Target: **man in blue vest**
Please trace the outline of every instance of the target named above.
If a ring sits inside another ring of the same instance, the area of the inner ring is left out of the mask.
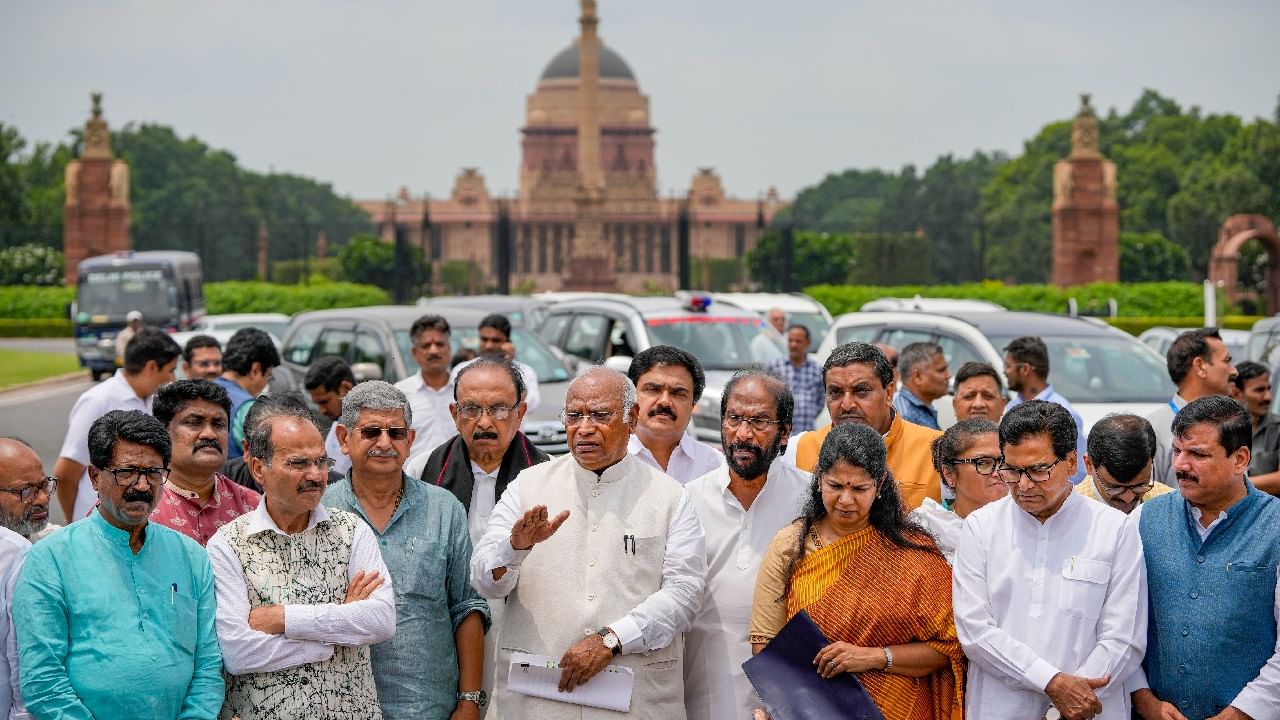
[[[1277,644],[1277,619],[1280,609],[1277,567],[1280,562],[1280,500],[1257,490],[1245,475],[1250,461],[1251,419],[1245,407],[1226,396],[1212,395],[1189,402],[1172,422],[1173,468],[1180,492],[1167,494],[1143,504],[1135,512],[1144,549],[1148,578],[1150,608],[1148,649],[1141,672],[1135,672],[1126,683],[1138,711],[1146,720],[1280,718],[1280,648]]]

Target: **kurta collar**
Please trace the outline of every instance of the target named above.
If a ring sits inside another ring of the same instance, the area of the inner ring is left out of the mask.
[[[247,534],[251,536],[266,531],[271,531],[281,535],[289,535],[282,530],[278,526],[268,513],[267,508],[268,498],[264,495],[258,506],[254,511],[248,523]],[[308,531],[320,524],[329,520],[329,512],[321,502],[310,514],[307,526],[303,532]],[[350,492],[349,483],[346,491]]]
[[[1014,509],[1015,517],[1035,528],[1043,528],[1050,531],[1058,524],[1075,522],[1069,517],[1074,515],[1075,509],[1080,502],[1095,502],[1071,490],[1057,512],[1043,523],[1018,505],[1011,494],[1006,497]]]
[[[890,410],[893,414],[890,427],[882,436],[885,442],[886,448],[892,447],[902,436],[905,426],[905,420],[894,410]]]
[[[579,479],[591,482],[611,483],[622,479],[632,471],[635,467],[634,463],[640,463],[628,452],[621,460],[608,468],[600,475],[583,467],[571,454],[569,458]]]
[[[130,533],[109,523],[102,514],[100,506],[88,516],[88,521],[94,525],[99,535],[112,547],[130,557],[139,557],[144,553],[149,545],[155,525],[148,520],[143,545],[135,555],[130,545]]]

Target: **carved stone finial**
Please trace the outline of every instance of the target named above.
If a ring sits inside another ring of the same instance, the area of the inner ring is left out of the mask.
[[[1073,122],[1072,133],[1072,144],[1071,157],[1099,157],[1099,123],[1090,102],[1091,95],[1084,92],[1081,96],[1081,106]]]
[[[1093,110],[1090,104],[1091,97],[1091,93],[1081,93],[1081,108],[1078,114],[1090,113],[1088,114],[1093,114]]]
[[[100,92],[91,93],[92,107],[92,116],[94,119],[98,119],[102,116],[101,101],[104,94]]]
[[[112,159],[108,127],[106,122],[102,117],[101,92],[95,92],[90,94],[92,99],[92,117],[86,121],[84,128],[84,137],[81,157],[87,159],[93,158],[106,159]]]

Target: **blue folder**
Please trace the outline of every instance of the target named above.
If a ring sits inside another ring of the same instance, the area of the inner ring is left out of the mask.
[[[828,680],[819,675],[812,661],[818,652],[830,642],[806,612],[802,611],[795,615],[762,651],[744,663],[743,668],[761,700],[764,707],[774,720],[883,720],[882,714],[854,673],[843,673]]]

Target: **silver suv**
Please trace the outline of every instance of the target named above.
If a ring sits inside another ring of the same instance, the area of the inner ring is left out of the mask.
[[[537,332],[547,343],[587,363],[603,364],[625,372],[636,353],[657,345],[670,345],[684,349],[699,359],[706,374],[706,388],[695,408],[692,422],[697,439],[719,446],[720,440],[719,405],[724,386],[735,371],[755,364],[763,365],[785,356],[785,344],[781,336],[757,314],[749,310],[713,302],[708,296],[681,293],[674,297],[636,297],[608,294],[563,301],[552,305]]]

